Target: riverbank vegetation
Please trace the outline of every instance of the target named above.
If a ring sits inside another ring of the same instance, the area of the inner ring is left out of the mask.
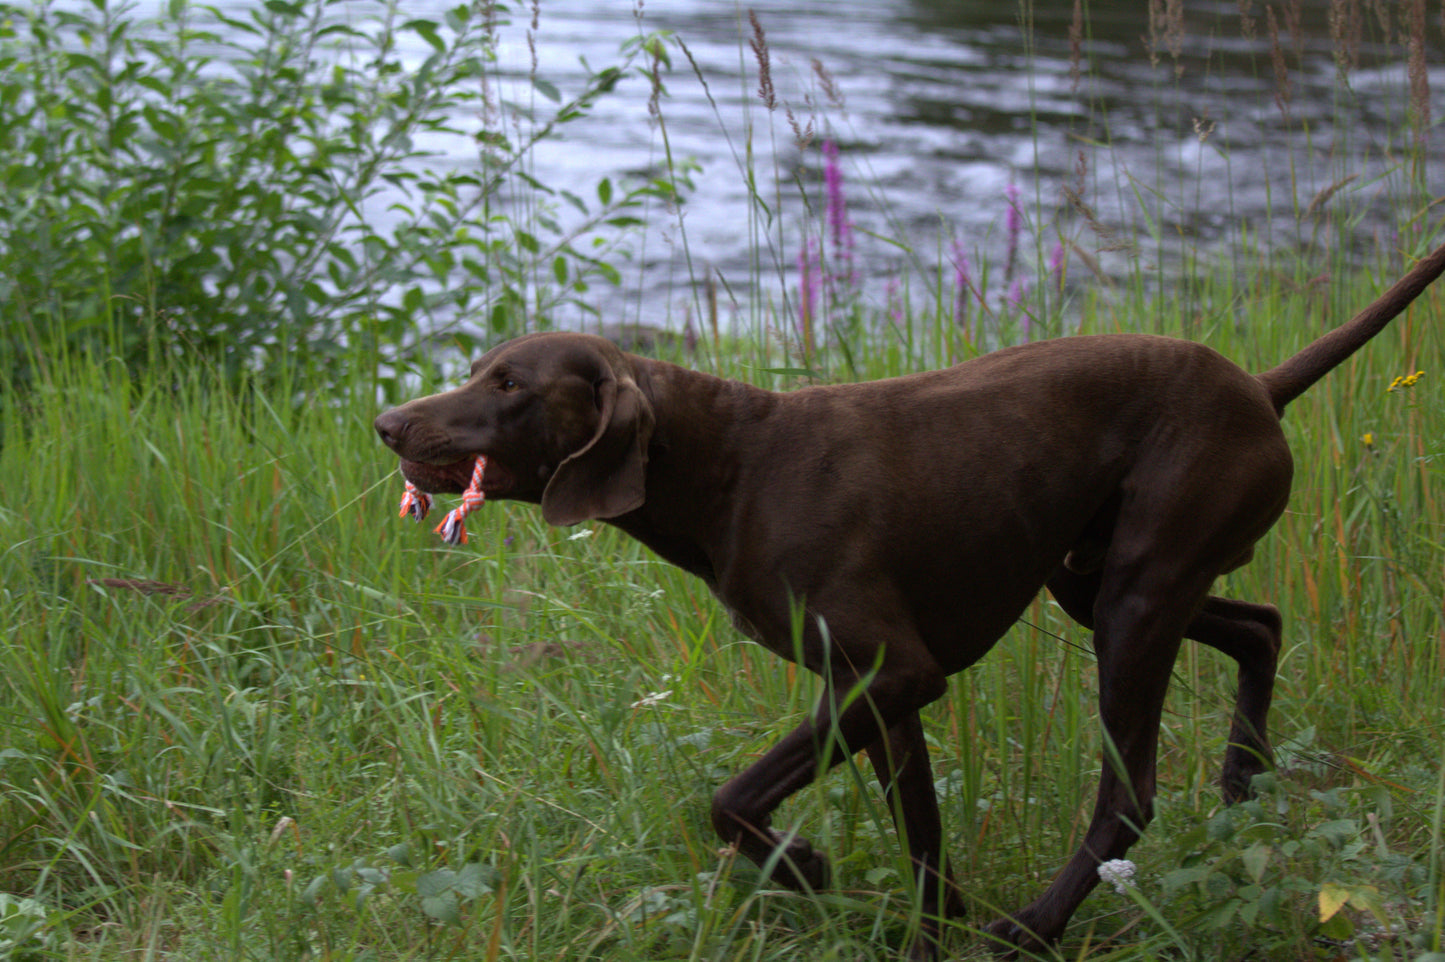
[[[523,69],[524,102],[494,56],[500,30],[528,36],[530,10],[477,5],[431,21],[379,6],[376,20],[338,21],[320,4],[274,2],[218,14],[174,2],[151,24],[122,7],[0,6],[0,347],[0,957],[28,960],[892,959],[913,925],[908,864],[866,767],[845,766],[784,806],[779,827],[798,826],[833,855],[840,889],[813,901],[768,889],[716,842],[706,818],[711,790],[794,726],[819,692],[811,680],[741,639],[701,585],[602,524],[552,530],[527,506],[491,503],[459,549],[394,516],[400,480],[369,429],[379,405],[443,385],[485,343],[548,324],[616,281],[634,232],[684,204],[691,167],[670,155],[653,177],[565,191],[533,177],[526,153],[623,82],[648,84],[665,128],[668,85],[689,76],[688,38],[642,33],[583,90],[563,91]],[[1285,425],[1298,462],[1291,506],[1248,567],[1221,579],[1220,593],[1279,604],[1287,629],[1273,718],[1280,770],[1261,779],[1259,800],[1224,810],[1215,786],[1235,683],[1227,660],[1187,645],[1177,667],[1161,741],[1159,817],[1134,852],[1134,886],[1098,889],[1077,916],[1059,956],[1104,959],[1445,959],[1445,348],[1445,288],[1436,289],[1290,409]],[[951,235],[886,237],[912,269],[876,289],[860,279],[861,227],[843,127],[830,127],[828,72],[810,104],[771,103],[765,22],[739,17],[757,126],[724,132],[739,142],[798,137],[804,170],[754,169],[740,148],[738,176],[759,185],[744,223],[759,255],[745,290],[700,275],[652,348],[679,362],[773,387],[898,375],[1041,335],[1137,330],[1201,339],[1253,371],[1270,366],[1365,304],[1442,236],[1437,169],[1426,164],[1430,99],[1412,4],[1373,43],[1397,51],[1408,110],[1383,130],[1396,231],[1381,237],[1350,232],[1371,196],[1344,180],[1295,211],[1321,242],[1272,249],[1245,223],[1224,250],[1150,232],[1156,195],[1138,195],[1135,232],[1093,228],[1090,179],[1056,203],[1005,190],[989,246]],[[987,957],[976,927],[1036,894],[1078,841],[1102,759],[1089,638],[1046,598],[926,715],[949,843],[971,912],[947,936],[955,958]],[[1296,63],[1287,8],[1245,6],[1267,71]],[[1188,35],[1162,5],[1156,25],[1162,96]],[[455,136],[478,144],[475,168],[430,167],[428,145]],[[1349,91],[1350,6],[1340,3],[1341,97]]]

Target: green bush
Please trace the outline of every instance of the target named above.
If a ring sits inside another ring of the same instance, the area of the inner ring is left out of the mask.
[[[450,8],[439,20],[408,19],[400,3],[346,4],[273,0],[238,13],[173,0],[160,20],[140,20],[134,5],[92,0],[85,6],[0,4],[0,188],[8,212],[0,231],[0,341],[9,352],[0,374],[26,382],[56,349],[97,348],[138,368],[164,355],[202,356],[227,374],[270,371],[301,348],[314,373],[332,373],[351,351],[406,347],[417,330],[437,331],[464,320],[508,334],[548,324],[551,313],[600,278],[616,283],[616,241],[639,222],[627,211],[666,186],[647,182],[628,192],[601,182],[594,203],[550,191],[527,172],[532,148],[613,89],[645,45],[637,41],[570,100],[534,73],[515,103],[495,64],[501,5],[475,2]],[[428,163],[441,142],[474,144],[475,164]]]

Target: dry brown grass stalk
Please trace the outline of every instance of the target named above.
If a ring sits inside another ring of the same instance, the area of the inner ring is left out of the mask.
[[[815,138],[815,129],[813,120],[810,116],[806,124],[800,124],[793,111],[791,105],[785,102],[784,107],[785,114],[794,136],[794,143],[798,150],[805,151],[811,146]]]
[[[1266,7],[1267,29],[1270,41],[1270,55],[1276,82],[1275,89],[1275,101],[1287,124],[1290,119],[1290,103],[1292,94],[1288,68],[1284,49],[1280,41],[1279,26],[1273,4]]]
[[[539,65],[536,41],[540,19],[540,0],[533,0],[531,10],[531,17],[530,26],[526,34],[527,43],[529,49],[531,66],[529,75],[536,77]]]
[[[826,98],[831,105],[840,110],[846,110],[845,96],[835,78],[822,62],[816,57],[811,60],[812,69],[822,88]]]
[[[1306,208],[1303,216],[1307,218],[1320,212],[1337,191],[1358,178],[1359,174],[1351,174],[1323,188],[1314,196]]]
[[[1425,46],[1427,23],[1425,0],[1410,0],[1406,12],[1409,19],[1409,28],[1406,34],[1407,62],[1412,120],[1418,155],[1422,156],[1431,119],[1429,83]]]
[[[1176,76],[1182,75],[1184,68],[1181,58],[1185,31],[1183,12],[1183,0],[1150,0],[1147,7],[1148,21],[1148,35],[1146,41],[1148,46],[1151,66],[1158,66],[1158,50],[1163,49],[1168,51],[1174,64]]]
[[[1149,55],[1151,67],[1158,67],[1158,51],[1162,48],[1161,40],[1165,18],[1164,7],[1164,0],[1148,0],[1147,9],[1147,18],[1148,32],[1145,38],[1146,47]]]
[[[137,593],[146,596],[157,595],[176,598],[178,600],[191,597],[192,591],[185,586],[148,579],[116,578],[87,579],[87,583],[106,588]],[[223,600],[221,594],[187,604],[183,610],[188,613],[193,613],[218,604]]]
[[[775,110],[778,105],[771,75],[770,52],[767,45],[765,32],[755,11],[749,8],[748,17],[753,36],[748,41],[758,63],[759,75],[758,95],[768,110]]]
[[[1257,23],[1253,15],[1253,5],[1252,0],[1237,0],[1237,4],[1241,22],[1241,32],[1245,39],[1252,41],[1257,35]]]
[[[1062,192],[1066,203],[1084,222],[1099,241],[1097,249],[1101,252],[1131,250],[1133,246],[1129,241],[1119,239],[1117,233],[1102,222],[1084,198],[1086,193],[1088,164],[1084,151],[1080,150],[1077,154],[1074,172],[1074,183],[1063,185]],[[1085,262],[1096,275],[1100,274],[1097,263],[1091,258],[1083,258]],[[1083,253],[1077,244],[1071,243],[1071,247]]]
[[[1363,31],[1363,14],[1361,0],[1331,0],[1328,17],[1334,54],[1341,78],[1345,77],[1357,67],[1359,52]]]
[[[1181,60],[1184,39],[1186,35],[1183,12],[1183,0],[1165,0],[1165,32],[1164,37],[1167,48],[1174,62],[1176,76],[1182,76],[1185,66]]]
[[[1381,36],[1388,38],[1393,33],[1391,12],[1387,0],[1370,0],[1370,6],[1377,20]]]
[[[1082,0],[1074,0],[1071,23],[1069,29],[1071,91],[1077,93],[1081,82],[1083,54],[1082,48],[1084,25]]]
[[[1302,0],[1285,0],[1282,4],[1282,11],[1287,31],[1288,31],[1297,63],[1303,59],[1304,47],[1304,32],[1302,28]]]

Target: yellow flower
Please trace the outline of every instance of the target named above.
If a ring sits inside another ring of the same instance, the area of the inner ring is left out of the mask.
[[[1367,432],[1362,436],[1361,440],[1366,447],[1372,447],[1374,444],[1374,436],[1372,432]]]
[[[1405,389],[1413,387],[1426,373],[1422,370],[1418,370],[1412,374],[1406,375],[1401,375],[1394,378],[1386,392],[1393,392],[1398,389]]]

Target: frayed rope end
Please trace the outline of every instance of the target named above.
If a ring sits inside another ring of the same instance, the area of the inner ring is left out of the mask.
[[[409,480],[405,486],[405,492],[400,503],[399,517],[411,516],[417,522],[422,521],[428,514],[432,504],[432,499],[429,494],[415,487]]]
[[[485,456],[477,456],[469,488],[463,493],[461,505],[447,513],[435,530],[446,543],[453,545],[467,544],[468,538],[464,522],[465,517],[484,503],[485,497],[482,487],[486,464]],[[432,505],[432,497],[408,481],[400,505],[400,516],[405,517],[409,516],[419,522],[425,518]]]

